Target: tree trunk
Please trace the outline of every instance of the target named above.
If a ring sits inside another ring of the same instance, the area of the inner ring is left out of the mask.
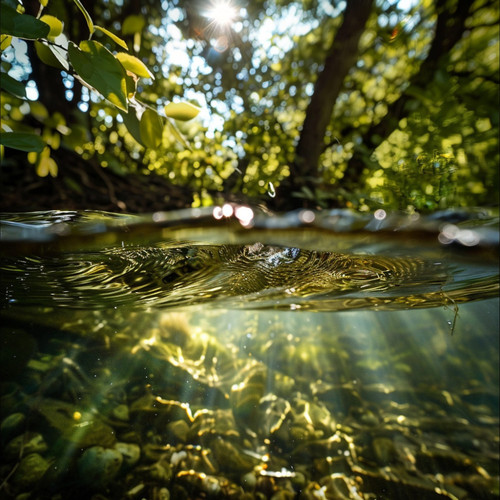
[[[312,97],[306,111],[306,115],[296,151],[295,164],[290,176],[291,186],[296,188],[308,184],[319,177],[319,159],[324,147],[324,139],[327,127],[331,119],[334,105],[346,76],[351,67],[356,64],[359,40],[364,30],[373,5],[373,0],[349,0],[344,13],[343,21],[328,52],[323,69],[317,79]]]
[[[411,78],[409,87],[424,89],[433,79],[437,70],[442,66],[442,61],[461,38],[465,29],[465,22],[470,13],[473,2],[466,0],[459,0],[455,4],[455,9],[449,8],[450,0],[437,0],[436,11],[438,15],[435,33],[428,55],[422,63],[418,72]],[[387,114],[377,123],[372,125],[363,136],[363,151],[359,150],[355,151],[346,168],[342,183],[346,189],[352,189],[359,185],[364,170],[366,166],[365,159],[366,151],[371,152],[397,128],[401,119],[409,115],[409,108],[406,103],[416,98],[404,92],[398,99],[388,106]]]

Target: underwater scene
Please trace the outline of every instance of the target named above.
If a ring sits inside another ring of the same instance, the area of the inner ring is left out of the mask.
[[[0,438],[0,499],[269,499],[334,500],[435,499],[476,500],[499,499],[499,254],[498,215],[486,209],[438,212],[429,216],[390,214],[381,210],[365,215],[344,210],[301,210],[277,216],[244,205],[228,205],[138,216],[86,211],[7,213],[1,215]]]

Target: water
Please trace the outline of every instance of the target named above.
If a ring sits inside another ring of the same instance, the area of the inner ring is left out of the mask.
[[[343,211],[314,212],[302,211],[275,217],[241,206],[226,205],[221,208],[135,216],[90,212],[48,212],[2,216],[1,428],[0,491],[9,498],[29,492],[31,498],[219,498],[380,499],[499,498],[498,218],[485,210],[441,213],[426,217],[377,214],[362,216]]]

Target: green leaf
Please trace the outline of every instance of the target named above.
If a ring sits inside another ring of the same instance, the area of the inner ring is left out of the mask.
[[[66,53],[61,47],[49,44],[44,41],[35,41],[34,43],[36,52],[40,60],[47,65],[51,66],[68,71],[69,67],[69,64],[65,57]]]
[[[123,35],[127,35],[136,33],[142,31],[145,25],[145,20],[143,16],[135,15],[130,15],[124,20],[121,31]]]
[[[68,51],[70,62],[80,78],[102,95],[115,106],[124,111],[128,109],[126,80],[125,78],[126,74],[124,68],[114,56],[101,43],[90,40],[85,40],[80,43],[80,48],[76,47],[73,43],[69,44]]]
[[[140,128],[140,123],[136,113],[136,108],[129,108],[128,113],[121,113],[123,121],[129,132],[136,141],[144,147],[141,137]]]
[[[183,147],[191,151],[192,149],[187,141],[181,132],[180,132],[175,123],[170,120],[167,120],[168,129],[172,134],[176,141],[180,143]]]
[[[106,29],[99,26],[95,25],[95,30],[99,30],[110,38],[117,44],[119,45],[126,50],[128,50],[128,47],[124,40],[123,40],[113,33]]]
[[[50,26],[32,16],[25,14],[21,14],[14,9],[2,2],[0,6],[0,33],[3,35],[9,35],[20,38],[29,39],[36,39],[46,37],[50,31]]]
[[[137,77],[133,77],[127,73],[126,77],[127,95],[130,100],[135,94],[137,90]]]
[[[55,38],[61,34],[63,30],[64,25],[62,21],[55,17],[50,15],[44,15],[39,19],[44,22],[50,26],[50,31],[48,35],[51,39]]]
[[[122,52],[118,52],[115,56],[120,62],[125,69],[131,72],[140,77],[149,78],[155,79],[153,75],[142,61],[136,57]]]
[[[181,103],[170,103],[166,105],[164,109],[166,116],[177,120],[186,121],[190,120],[196,117],[200,111],[200,108],[192,104],[187,102]]]
[[[22,132],[2,132],[0,135],[0,144],[15,149],[28,152],[41,152],[46,146],[45,142],[37,134]]]
[[[80,1],[81,0],[74,0],[75,3],[78,7],[84,16],[90,33],[91,35],[93,34],[95,30],[93,22],[89,14]]]
[[[0,87],[4,90],[17,97],[22,98],[26,98],[25,84],[19,82],[6,73],[2,72],[0,74]]]
[[[140,133],[141,141],[146,147],[153,148],[157,148],[161,143],[163,131],[163,121],[156,111],[148,108],[143,114],[140,121]]]

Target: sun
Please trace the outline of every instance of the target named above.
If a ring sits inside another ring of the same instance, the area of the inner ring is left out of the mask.
[[[220,27],[226,27],[230,25],[234,21],[237,16],[237,12],[236,8],[232,5],[230,0],[216,0],[211,3],[211,7],[207,10],[206,15],[212,22],[216,24]]]

